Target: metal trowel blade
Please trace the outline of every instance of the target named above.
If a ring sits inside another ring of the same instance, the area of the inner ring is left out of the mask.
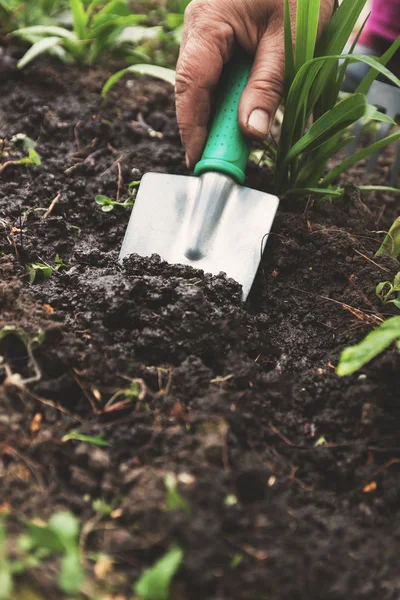
[[[189,265],[215,275],[223,272],[241,284],[244,301],[249,294],[275,215],[279,202],[277,197],[236,184],[230,177],[219,173],[209,172],[197,177],[151,173],[143,177],[130,218],[120,253],[120,260],[134,253],[144,256],[158,255],[169,263]]]

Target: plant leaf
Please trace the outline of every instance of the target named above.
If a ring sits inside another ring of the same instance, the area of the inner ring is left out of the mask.
[[[17,64],[18,69],[23,69],[26,65],[39,56],[45,53],[58,46],[62,43],[62,39],[59,37],[46,37],[33,44],[27,51]]]
[[[108,79],[103,88],[101,94],[104,98],[118,80],[126,74],[131,73],[150,76],[163,80],[173,85],[175,84],[175,71],[154,65],[139,64],[137,65],[133,65],[117,72]]]
[[[173,578],[182,562],[184,554],[182,550],[178,547],[173,547],[168,550],[166,554],[154,564],[151,568],[146,570],[135,585],[134,590],[137,595],[144,600],[168,600],[170,584]]]
[[[286,157],[285,162],[289,161],[299,154],[305,151],[315,149],[336,134],[355,122],[363,116],[366,110],[367,104],[364,94],[355,94],[338,103],[329,111],[324,114],[316,121],[312,125],[307,133],[291,148]]]
[[[367,93],[370,87],[379,74],[379,72],[375,69],[371,69],[364,78],[357,88],[356,92],[361,93]],[[389,48],[381,57],[377,59],[380,64],[386,65],[389,61],[394,55],[400,47],[400,35],[393,43]]]
[[[81,564],[79,553],[78,551],[67,553],[62,559],[61,564],[61,568],[58,580],[58,585],[63,592],[67,594],[75,594],[79,591],[85,577],[83,568]]]
[[[99,446],[104,447],[108,447],[112,445],[109,442],[98,436],[90,436],[82,434],[75,430],[69,431],[69,433],[62,437],[62,441],[65,442],[72,440],[76,440],[93,444]]]
[[[17,35],[22,37],[29,36],[39,36],[39,38],[46,37],[58,37],[68,39],[73,42],[77,41],[76,35],[72,32],[65,28],[56,26],[44,26],[38,25],[28,27],[20,28],[12,32],[12,35]]]
[[[77,39],[81,40],[85,40],[88,36],[87,34],[88,16],[85,11],[85,8],[82,0],[69,0],[70,6],[71,11],[73,19],[73,26],[75,34]]]
[[[0,600],[9,600],[13,589],[13,580],[11,570],[9,564],[5,559],[0,559]]]
[[[400,131],[398,131],[376,142],[352,155],[343,161],[333,169],[330,172],[322,181],[320,185],[325,186],[331,184],[335,179],[345,171],[358,162],[369,156],[375,152],[400,139]],[[360,186],[360,190],[364,187],[365,192],[365,186]]]
[[[284,32],[285,54],[285,98],[289,91],[291,85],[295,76],[294,50],[294,46],[292,36],[292,30],[289,0],[284,0]]]
[[[379,354],[395,341],[400,339],[400,316],[396,316],[389,319],[369,334],[358,344],[344,349],[341,355],[337,369],[337,374],[340,376],[350,375],[359,369]]]
[[[393,223],[385,237],[380,247],[374,256],[380,256],[386,254],[391,256],[396,259],[400,254],[400,217],[398,217]]]
[[[295,65],[297,70],[309,60],[313,58],[317,34],[320,10],[320,0],[297,0],[296,27]]]

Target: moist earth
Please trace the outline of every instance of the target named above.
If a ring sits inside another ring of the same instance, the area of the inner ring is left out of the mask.
[[[121,265],[116,261],[131,209],[118,206],[106,213],[94,202],[97,194],[129,199],[129,183],[148,171],[187,174],[175,117],[173,95],[169,85],[149,80],[122,81],[104,102],[98,94],[109,73],[101,70],[80,70],[45,60],[21,72],[16,69],[16,52],[3,48],[1,59],[0,135],[4,149],[12,136],[21,132],[36,140],[41,167],[7,166],[0,175],[0,329],[11,326],[31,339],[44,331],[43,343],[33,344],[30,358],[20,335],[11,334],[0,341],[3,364],[0,397],[0,510],[7,513],[11,536],[22,532],[24,518],[48,519],[55,510],[68,509],[79,517],[83,531],[81,542],[90,589],[83,597],[95,598],[97,589],[114,598],[132,598],[132,583],[174,543],[183,548],[184,560],[171,589],[172,600],[392,600],[400,598],[398,559],[400,544],[399,354],[390,348],[352,377],[339,378],[334,370],[343,347],[357,342],[394,309],[382,305],[374,293],[378,282],[392,279],[399,269],[397,260],[373,257],[397,212],[395,197],[382,193],[361,198],[355,184],[386,184],[392,156],[384,153],[375,172],[367,175],[364,164],[353,169],[343,180],[347,192],[341,201],[318,203],[313,198],[282,202],[248,303],[242,304],[240,286],[223,275],[212,277],[188,267],[166,265],[156,255],[148,259],[132,256]],[[52,564],[22,575],[18,583],[48,599],[60,598]],[[174,473],[190,511],[166,511],[165,474]],[[66,265],[30,285],[27,269],[32,262],[56,266],[56,256]],[[247,185],[266,191],[271,189],[269,170],[250,165]],[[100,552],[112,556],[113,566],[103,579],[91,557]],[[62,438],[72,430],[108,441],[108,447]],[[94,499],[113,507],[111,514],[96,513]]]

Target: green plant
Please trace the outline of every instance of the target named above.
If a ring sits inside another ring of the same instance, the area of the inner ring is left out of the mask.
[[[143,600],[168,600],[170,596],[169,591],[171,582],[182,562],[184,556],[183,551],[178,547],[171,547],[152,567],[144,572],[134,587],[135,593]]]
[[[164,477],[164,482],[167,492],[166,496],[165,511],[168,512],[178,510],[184,511],[187,515],[190,515],[191,511],[189,503],[185,500],[178,490],[178,482],[176,477],[174,473],[169,473]]]
[[[18,64],[19,68],[23,68],[34,59],[45,53],[52,53],[65,62],[76,62],[82,64],[93,64],[106,54],[114,54],[121,50],[126,42],[126,32],[124,37],[124,32],[129,26],[136,25],[146,20],[145,15],[133,15],[128,0],[112,0],[104,2],[93,0],[86,6],[83,0],[69,0],[69,6],[72,16],[72,30],[55,25],[39,25],[17,29],[11,32],[31,45]]]
[[[79,591],[84,578],[84,573],[80,560],[78,539],[79,535],[79,523],[75,516],[65,510],[53,514],[48,523],[33,521],[25,523],[25,531],[17,541],[16,550],[10,559],[7,546],[7,530],[4,519],[0,519],[0,600],[8,600],[11,596],[14,585],[14,576],[23,573],[31,568],[39,566],[48,558],[55,556],[60,556],[61,560],[58,578],[58,586],[65,594],[75,594]]]
[[[398,217],[393,223],[385,237],[380,247],[374,256],[380,256],[386,254],[391,256],[396,259],[400,254],[400,217]]]
[[[381,300],[384,304],[392,303],[400,310],[400,271],[395,277],[393,282],[387,281],[379,283],[376,288],[376,294]]]
[[[35,149],[36,142],[24,134],[20,133],[13,136],[10,141],[10,145],[6,145],[6,141],[2,140],[3,146],[1,153],[1,158],[6,159],[3,163],[0,164],[0,174],[7,168],[11,166],[24,165],[28,167],[41,165],[41,160],[40,156]],[[10,158],[14,153],[25,154],[22,158]]]
[[[293,44],[288,0],[285,0],[285,88],[284,99],[285,107],[280,138],[276,152],[270,149],[275,165],[275,189],[278,194],[311,192],[333,197],[338,191],[337,179],[346,170],[375,151],[400,138],[400,132],[396,132],[358,152],[340,163],[325,176],[324,173],[328,160],[353,139],[347,128],[366,115],[373,120],[395,123],[368,104],[365,96],[371,84],[380,72],[394,84],[400,86],[400,81],[384,66],[400,46],[400,37],[379,60],[369,56],[355,56],[351,54],[340,56],[367,0],[343,0],[342,4],[336,3],[331,22],[317,41],[317,34],[320,0],[298,0],[296,26],[296,48]],[[355,93],[340,99],[340,89],[347,63],[359,60],[372,68]],[[339,60],[345,58],[344,63],[340,65]]]
[[[0,0],[0,20],[2,33],[8,33],[19,27],[25,27],[35,25],[47,25],[54,24],[59,16],[65,9],[67,5],[66,0]]]
[[[46,279],[52,276],[53,272],[57,272],[61,269],[69,269],[68,265],[64,263],[61,257],[57,253],[54,260],[55,264],[56,265],[52,266],[47,263],[28,263],[26,267],[29,277],[29,283],[32,284],[38,279]]]
[[[95,198],[95,202],[100,206],[103,212],[111,212],[115,207],[119,207],[126,208],[134,206],[134,201],[129,198],[123,202],[120,202],[103,195],[97,195]]]
[[[341,355],[337,368],[337,374],[340,376],[350,375],[358,370],[388,347],[395,341],[397,350],[400,350],[400,316],[395,316],[384,321],[381,325],[371,332],[358,344],[344,349]]]

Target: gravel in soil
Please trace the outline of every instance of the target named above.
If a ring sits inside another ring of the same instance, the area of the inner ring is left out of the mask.
[[[12,54],[3,53],[1,65],[0,137],[7,140],[21,132],[35,139],[43,165],[32,169],[12,165],[1,174],[0,197],[0,328],[12,325],[32,338],[41,330],[46,336],[30,358],[20,337],[11,334],[0,342],[4,368],[0,393],[0,507],[11,509],[11,532],[19,532],[22,518],[48,518],[56,509],[69,509],[79,516],[85,532],[80,542],[85,553],[105,552],[114,558],[114,566],[103,582],[88,563],[91,588],[128,598],[139,574],[175,542],[184,550],[184,562],[173,584],[173,600],[291,600],[398,599],[400,592],[398,568],[400,483],[399,470],[399,356],[391,348],[356,375],[339,379],[334,368],[343,347],[358,341],[391,310],[380,305],[374,291],[377,283],[395,276],[399,263],[389,258],[374,259],[374,253],[397,211],[392,195],[361,198],[353,183],[385,183],[391,155],[383,155],[377,172],[368,177],[360,166],[347,175],[345,199],[332,204],[282,202],[253,291],[246,305],[241,304],[239,285],[223,276],[213,277],[188,268],[133,256],[120,267],[116,259],[130,211],[119,207],[106,214],[94,201],[96,193],[128,199],[128,183],[148,170],[186,174],[170,89],[157,81],[123,82],[104,104],[98,95],[108,73],[76,70],[45,62],[19,73]],[[165,474],[174,472],[191,512],[165,512]],[[21,578],[41,590],[43,598],[57,598],[55,575],[44,567]],[[67,266],[29,286],[26,265],[39,262],[55,266],[56,254]],[[250,166],[248,185],[269,191],[268,171]],[[105,439],[109,448],[63,438],[70,430]],[[111,515],[96,514],[96,498],[113,507]]]

